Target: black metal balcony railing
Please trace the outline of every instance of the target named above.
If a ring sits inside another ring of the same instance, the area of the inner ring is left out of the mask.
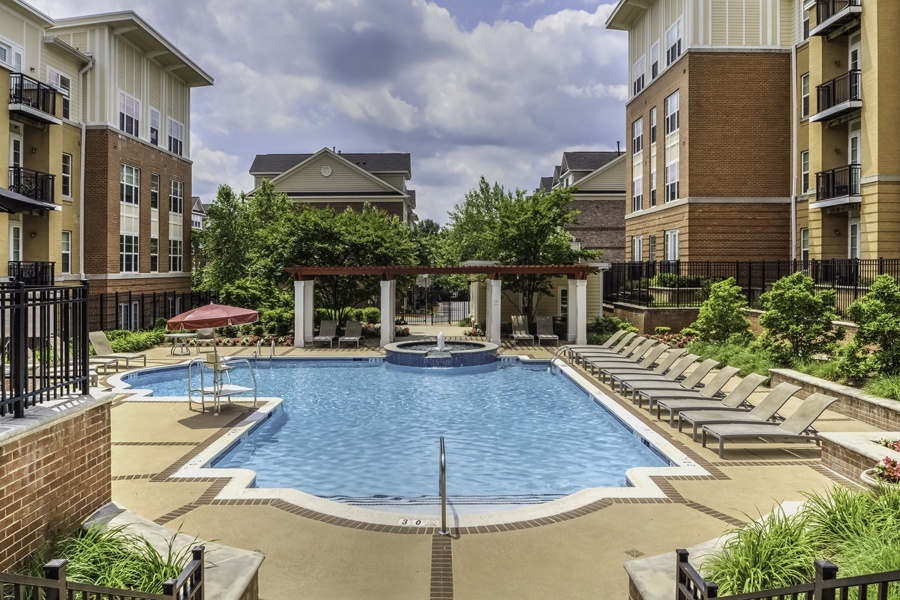
[[[8,276],[11,281],[16,281],[31,286],[50,286],[54,285],[55,273],[55,262],[36,262],[8,261]]]
[[[10,77],[10,103],[25,105],[53,116],[56,114],[56,98],[57,90],[51,86],[41,82],[22,73],[12,73]]]
[[[818,86],[817,87],[818,111],[823,112],[845,103],[861,100],[861,70],[854,69]]]
[[[830,19],[846,10],[846,18],[852,18],[853,13],[858,13],[861,8],[861,0],[817,0],[816,5],[817,21],[818,25],[814,29],[812,33],[817,35],[821,35],[829,32],[835,26],[839,25],[839,22],[830,23],[823,28],[822,26]],[[838,21],[842,21],[845,19],[838,19]]]
[[[826,171],[816,173],[817,187],[817,201],[821,201],[831,199],[859,195],[860,191],[861,165],[855,164],[849,165]]]
[[[34,200],[49,203],[54,203],[54,185],[55,175],[18,167],[9,167],[9,184],[8,189],[23,195]]]

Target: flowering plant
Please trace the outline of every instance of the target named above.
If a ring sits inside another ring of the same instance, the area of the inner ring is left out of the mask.
[[[484,334],[482,330],[476,326],[472,327],[464,330],[464,335],[469,336],[483,336]]]
[[[900,452],[900,440],[896,440],[892,441],[887,439],[880,439],[875,442],[880,445],[888,448],[895,451]]]
[[[399,325],[395,325],[395,336],[400,337],[410,336],[410,331],[409,327],[404,327]]]
[[[874,467],[874,476],[878,479],[888,483],[900,483],[900,462],[886,456]]]
[[[696,336],[679,333],[662,333],[650,336],[658,341],[665,343],[674,348],[685,348],[694,340]]]

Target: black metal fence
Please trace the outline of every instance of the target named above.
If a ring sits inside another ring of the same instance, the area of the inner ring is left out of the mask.
[[[89,390],[87,315],[87,281],[75,286],[30,287],[21,282],[0,283],[0,359],[4,372],[0,388],[0,417],[9,413],[22,418],[27,407],[71,394],[87,394]]]
[[[32,199],[51,204],[55,202],[54,189],[55,175],[20,167],[10,167],[8,177],[8,189]]]
[[[830,600],[855,598],[862,599],[868,598],[887,599],[900,591],[900,570],[838,579],[838,567],[826,560],[818,560],[814,562],[815,574],[813,581],[792,586],[722,597],[718,595],[718,587],[714,582],[705,581],[693,566],[688,562],[689,554],[685,549],[677,549],[676,554],[676,600],[705,600],[713,598],[726,598],[730,600],[783,600],[787,599]]]
[[[121,329],[128,330],[149,329],[154,327],[157,320],[161,318],[168,319],[186,311],[217,300],[217,294],[209,292],[156,292],[148,293],[116,292],[90,295],[89,327],[90,331]]]
[[[711,283],[733,277],[742,289],[751,307],[759,307],[761,294],[770,290],[774,282],[799,270],[813,279],[817,288],[835,290],[835,309],[843,315],[852,302],[865,295],[877,275],[888,274],[900,281],[900,259],[879,259],[869,260],[851,259],[839,260],[825,260],[697,262],[677,261],[615,263],[604,274],[604,302],[622,302],[650,307],[696,307],[703,303]]]
[[[13,261],[8,261],[8,276],[11,281],[19,282],[33,286],[50,286],[54,285],[55,275],[55,262]]]
[[[0,598],[63,600],[204,600],[204,546],[197,546],[192,551],[192,558],[177,578],[167,580],[163,585],[163,594],[156,594],[84,584],[67,581],[66,572],[67,561],[63,559],[52,560],[44,566],[45,579],[6,573],[0,573]]]
[[[56,99],[57,90],[51,86],[21,73],[11,73],[10,78],[10,104],[22,104],[36,109],[51,115],[55,115]]]

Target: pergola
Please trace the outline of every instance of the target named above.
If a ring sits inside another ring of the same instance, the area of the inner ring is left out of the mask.
[[[568,311],[569,331],[574,333],[574,341],[579,344],[586,344],[587,314],[587,276],[599,268],[595,265],[582,264],[562,265],[516,265],[470,264],[455,267],[413,266],[402,265],[384,266],[294,267],[285,269],[294,279],[295,301],[295,346],[302,347],[313,339],[314,291],[314,278],[318,276],[379,276],[381,280],[381,346],[391,343],[394,339],[394,329],[396,298],[396,277],[405,275],[456,274],[485,275],[488,279],[487,294],[486,334],[491,342],[499,344],[501,340],[500,326],[501,292],[503,275],[526,275],[539,274],[567,276],[569,280],[569,298],[573,298]]]

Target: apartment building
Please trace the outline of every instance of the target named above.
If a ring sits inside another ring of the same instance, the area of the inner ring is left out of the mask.
[[[343,210],[348,207],[358,210],[367,202],[374,207],[394,215],[412,227],[418,218],[414,211],[416,207],[416,195],[414,190],[408,189],[406,183],[411,177],[411,159],[409,153],[343,153],[326,147],[313,154],[261,154],[256,156],[250,168],[250,173],[254,178],[254,188],[258,188],[265,179],[271,180],[276,192],[282,192],[295,201]]]
[[[900,4],[891,0],[761,0],[755,3],[726,0],[620,0],[606,26],[629,32],[630,94],[627,109],[630,201],[626,221],[630,260],[744,260],[900,257],[900,151],[893,139],[900,101],[886,86],[900,74],[896,53],[900,28]]]
[[[213,84],[214,80],[140,17],[129,11],[55,20],[18,0],[0,0],[0,83],[8,79],[11,100],[0,130],[8,133],[9,143],[0,145],[11,166],[3,195],[17,194],[46,204],[0,216],[0,235],[8,235],[9,244],[0,244],[0,275],[10,262],[53,263],[57,280],[88,278],[92,294],[190,291],[191,170],[190,151],[190,89]]]

